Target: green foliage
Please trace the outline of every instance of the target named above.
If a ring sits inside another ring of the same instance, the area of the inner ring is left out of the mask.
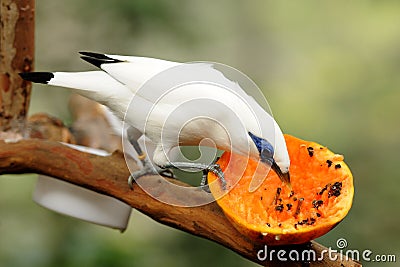
[[[191,33],[189,32],[182,32],[186,30],[180,20],[182,16],[178,13],[185,9],[187,2],[183,0],[174,1],[162,0],[138,0],[134,1],[128,0],[120,0],[116,3],[115,1],[100,0],[96,1],[76,1],[75,9],[85,10],[87,20],[94,16],[98,16],[104,14],[106,18],[110,16],[121,25],[130,29],[131,32],[138,35],[147,30],[151,30],[155,28],[167,32],[176,36],[184,36]]]

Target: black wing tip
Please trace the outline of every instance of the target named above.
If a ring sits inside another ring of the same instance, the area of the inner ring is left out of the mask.
[[[87,56],[81,56],[81,60],[82,59],[91,64],[99,68],[101,68],[101,65],[105,63],[103,62],[105,61],[101,60]]]
[[[78,53],[82,55],[81,58],[82,59],[99,68],[101,68],[102,63],[103,64],[118,63],[123,62],[123,61],[116,59],[110,57],[104,54],[92,52],[88,52],[82,51]]]
[[[19,74],[23,80],[34,82],[37,83],[48,84],[49,81],[53,78],[54,78],[54,74],[50,72],[25,72],[23,73],[19,73]]]
[[[92,52],[84,51],[80,51],[79,53],[80,55],[89,57],[94,58],[108,60],[114,60],[106,55],[107,54]]]

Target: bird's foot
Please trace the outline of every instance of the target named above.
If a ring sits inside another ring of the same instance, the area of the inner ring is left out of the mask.
[[[139,170],[132,173],[130,175],[128,179],[128,184],[131,189],[133,189],[133,184],[140,178],[147,175],[159,175],[170,178],[174,178],[175,180],[175,177],[173,173],[170,169],[165,169],[159,168],[155,166],[150,162],[147,159],[142,161],[143,165],[143,167]]]
[[[167,164],[166,163],[163,167],[162,165],[161,168],[174,168],[191,169],[202,170],[203,172],[203,176],[200,185],[203,186],[207,185],[207,176],[208,172],[213,172],[218,178],[221,184],[223,190],[226,190],[227,185],[226,181],[224,177],[224,174],[219,164],[215,163],[209,164],[198,163],[184,162],[172,162]],[[204,187],[205,192],[210,192],[208,186]]]
[[[207,181],[207,175],[210,171],[214,173],[218,178],[221,184],[222,189],[225,191],[227,187],[227,183],[225,179],[224,174],[219,164],[215,163],[212,164],[208,166],[210,167],[206,169],[206,175],[205,180],[203,176],[202,182],[204,179],[206,183]],[[209,188],[207,185],[208,189],[209,191]],[[206,184],[208,185],[208,183]]]
[[[208,176],[208,172],[207,170],[203,170],[202,179],[200,185],[205,192],[210,193],[211,193],[211,191],[209,187],[207,176]]]

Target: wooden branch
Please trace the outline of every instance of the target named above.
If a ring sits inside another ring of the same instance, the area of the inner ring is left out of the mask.
[[[28,112],[31,89],[31,84],[19,78],[18,73],[32,71],[33,67],[34,45],[34,0],[1,0],[0,13],[0,39],[0,132],[10,132],[10,136],[4,133],[0,134],[1,139],[8,138],[17,139],[11,135],[22,135],[25,123],[25,118]]]
[[[238,232],[228,221],[219,207],[215,202],[200,207],[188,208],[168,205],[153,198],[136,185],[133,191],[127,186],[127,178],[129,174],[122,152],[115,152],[109,156],[103,157],[85,153],[72,149],[57,142],[37,140],[32,139],[11,143],[0,141],[0,174],[11,173],[35,173],[48,175],[116,198],[124,202],[161,223],[216,242],[236,252],[249,260],[267,266],[304,266],[304,262],[282,262],[275,258],[271,261],[260,261],[257,256],[260,249],[264,249],[264,245],[252,242]],[[146,187],[156,189],[159,195],[171,200],[200,197],[203,191],[193,192],[189,195],[186,193],[168,189],[165,179],[155,176],[148,176],[142,178]],[[360,264],[351,260],[341,259],[346,257],[333,253],[338,259],[334,261],[330,260],[327,252],[321,261],[312,261],[308,266],[361,266]],[[311,242],[311,247],[319,258],[322,251],[326,248],[315,242]],[[282,249],[292,249],[301,250],[305,247],[291,246],[292,247],[268,248],[277,250]],[[174,183],[184,184],[175,180],[168,180]]]
[[[39,113],[33,115],[29,117],[27,121],[26,134],[29,138],[41,139],[64,142],[65,143],[76,144],[75,138],[70,131],[64,124],[60,119],[56,118],[45,113]]]

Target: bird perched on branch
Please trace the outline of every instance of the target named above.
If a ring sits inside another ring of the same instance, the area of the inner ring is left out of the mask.
[[[244,91],[238,83],[230,80],[221,72],[208,63],[180,63],[151,58],[102,54],[89,52],[80,52],[82,59],[101,69],[100,71],[75,72],[42,72],[20,73],[22,78],[29,81],[70,88],[79,94],[105,105],[119,118],[129,125],[128,137],[144,164],[142,169],[131,174],[129,181],[130,185],[137,178],[147,174],[159,173],[160,169],[152,167],[136,140],[143,134],[155,144],[156,148],[152,161],[162,170],[172,168],[196,169],[214,172],[220,179],[221,183],[225,186],[224,174],[217,163],[207,164],[195,162],[171,162],[168,157],[169,150],[177,146],[185,146],[202,145],[204,140],[211,140],[211,146],[243,155],[261,162],[274,170],[282,181],[290,185],[289,158],[283,135],[277,123],[257,102]],[[202,183],[206,183],[204,177]]]

